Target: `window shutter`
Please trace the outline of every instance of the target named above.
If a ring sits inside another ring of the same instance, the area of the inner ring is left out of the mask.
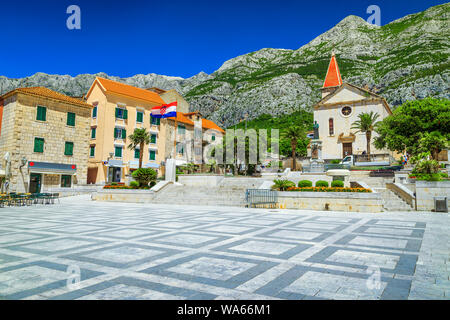
[[[92,117],[95,118],[97,117],[97,107],[96,105],[93,109],[93,112]]]
[[[157,125],[160,125],[160,118],[157,118]]]
[[[150,152],[150,156],[149,159],[151,160],[155,160],[155,151],[151,150]]]
[[[128,117],[128,113],[127,109],[124,109],[123,112],[123,119],[127,119]]]
[[[118,109],[116,106],[115,113],[115,117],[118,118],[119,107]]]
[[[69,112],[68,111],[67,118],[67,125],[71,126],[75,126],[75,113]]]
[[[135,159],[138,159],[140,156],[140,149],[135,149],[135,156],[134,154]]]
[[[124,129],[122,129],[122,139],[126,139],[126,130]]]
[[[44,139],[40,138],[35,138],[34,145],[34,152],[37,152],[42,153],[44,148]]]
[[[116,140],[118,133],[118,129],[116,128],[114,128],[114,137]]]

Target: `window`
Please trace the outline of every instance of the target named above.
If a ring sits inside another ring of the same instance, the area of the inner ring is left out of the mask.
[[[42,121],[46,121],[46,109],[48,108],[41,106],[37,106],[37,115],[36,120]]]
[[[200,147],[196,147],[195,150],[195,154],[199,156],[202,155],[202,148]]]
[[[334,120],[335,119],[331,118],[329,120],[329,135],[332,136],[334,135]]]
[[[120,158],[122,157],[122,151],[123,147],[121,146],[115,146],[115,157]]]
[[[70,188],[71,186],[71,176],[69,175],[61,175],[61,187],[66,188]]]
[[[139,123],[142,123],[143,121],[144,113],[141,111],[137,111],[137,116],[136,120],[137,119],[136,121]]]
[[[185,134],[185,126],[183,125],[178,125],[178,134],[183,135]]]
[[[34,143],[34,152],[43,153],[44,151],[44,139],[42,138],[35,138]]]
[[[91,128],[91,139],[95,139],[96,137],[96,128]]]
[[[352,108],[348,106],[346,106],[342,108],[341,113],[345,116],[349,116],[352,112]]]
[[[137,149],[137,147],[134,151],[134,157],[135,159],[139,159],[140,157],[140,149]]]
[[[69,112],[68,111],[67,118],[67,125],[70,126],[75,126],[75,113]]]
[[[128,113],[126,109],[122,108],[116,107],[115,112],[115,117],[119,119],[127,119],[127,115]]]
[[[154,125],[160,125],[160,118],[158,118],[151,116],[150,119],[151,124]]]
[[[64,155],[71,156],[73,155],[73,151],[74,143],[72,142],[65,142],[65,148]]]
[[[149,160],[155,160],[156,158],[156,151],[152,150],[150,150],[149,155]]]
[[[212,141],[215,141],[215,137],[216,139],[215,134],[212,134],[212,138],[211,136]]]
[[[126,139],[126,130],[122,128],[115,128],[114,131],[114,138],[117,139]]]
[[[95,146],[90,146],[90,157],[94,157],[95,155]]]
[[[157,139],[157,135],[155,134],[151,134],[150,139],[150,143],[152,144],[156,144]]]
[[[94,106],[92,113],[92,117],[95,118],[97,117],[97,109],[98,111],[97,106]]]

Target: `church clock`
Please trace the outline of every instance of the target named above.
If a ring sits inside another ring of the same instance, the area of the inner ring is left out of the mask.
[[[348,106],[346,106],[341,109],[341,113],[345,116],[349,116],[352,112],[352,108]]]

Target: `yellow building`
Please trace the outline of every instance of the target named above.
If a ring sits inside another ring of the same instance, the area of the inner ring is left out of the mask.
[[[1,121],[0,154],[2,158],[9,152],[11,163],[11,175],[9,191],[37,193],[51,191],[61,188],[70,188],[87,183],[87,166],[89,146],[90,114],[91,116],[92,106],[78,99],[70,97],[43,87],[33,87],[31,88],[19,88],[9,92],[0,97],[0,117]]]
[[[199,113],[188,113],[189,105],[182,96],[173,90],[166,91],[158,88],[143,89],[117,82],[97,77],[86,95],[86,101],[94,106],[92,114],[91,125],[90,155],[88,173],[88,183],[102,184],[116,182],[127,182],[126,178],[134,170],[138,168],[140,151],[127,149],[130,143],[128,136],[133,133],[135,128],[146,128],[151,135],[151,142],[143,151],[143,167],[156,169],[159,175],[164,174],[164,164],[166,160],[174,156],[174,132],[175,118],[159,119],[151,117],[151,108],[176,101],[180,103],[177,108],[177,148],[176,157],[179,165],[189,162],[194,162],[195,150],[188,152],[193,148],[194,126],[201,130],[203,140],[208,138],[203,136],[206,130],[215,137],[214,131],[219,137],[225,132],[213,122],[202,118]],[[197,152],[197,156],[201,157],[201,152]]]
[[[133,133],[135,128],[146,128],[151,135],[151,142],[143,151],[143,167],[149,167],[158,170],[164,158],[164,145],[164,141],[160,135],[160,121],[150,117],[151,108],[165,103],[157,93],[98,77],[94,81],[86,96],[86,102],[95,106],[92,111],[88,174],[88,183],[102,184],[106,182],[124,182],[127,174],[138,168],[140,149],[132,150],[128,149],[129,141],[128,136]]]

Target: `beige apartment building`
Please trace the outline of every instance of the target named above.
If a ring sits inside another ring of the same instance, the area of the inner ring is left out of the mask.
[[[101,184],[116,182],[124,183],[132,172],[138,168],[140,149],[131,150],[127,147],[130,143],[128,136],[132,134],[135,128],[145,128],[151,135],[151,141],[143,151],[143,168],[154,168],[160,176],[165,173],[164,166],[166,160],[175,156],[179,165],[193,161],[190,144],[194,136],[195,120],[202,133],[208,130],[216,132],[218,137],[222,135],[223,130],[212,122],[201,118],[199,113],[189,113],[189,105],[180,94],[173,90],[166,91],[158,88],[143,89],[103,78],[97,76],[86,96],[86,102],[93,105],[91,127],[88,173],[88,183]],[[175,118],[159,119],[151,117],[151,108],[178,101],[177,114],[177,147],[174,149],[174,138]]]
[[[5,155],[9,152],[10,158],[11,176],[9,182],[9,192],[29,192],[33,193],[51,191],[58,188],[69,188],[87,183],[87,164],[89,145],[90,118],[92,106],[78,99],[70,97],[43,87],[33,87],[31,88],[20,88],[9,92],[0,97],[0,152],[4,171],[6,166]]]

